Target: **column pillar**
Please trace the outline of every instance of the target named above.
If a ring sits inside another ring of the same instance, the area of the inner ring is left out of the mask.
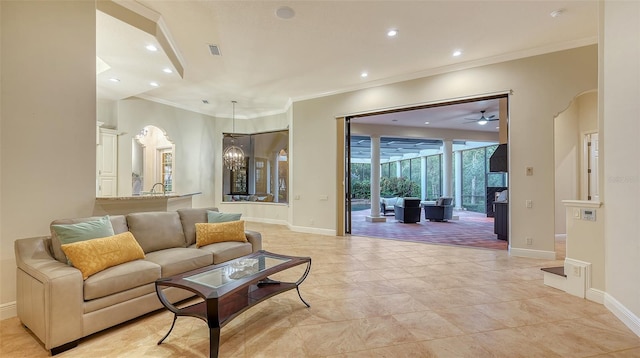
[[[426,156],[421,156],[421,200],[427,200],[427,161]]]
[[[452,172],[453,174],[452,165],[452,148],[453,140],[443,140],[443,175],[442,179],[443,183],[443,191],[442,196],[447,197],[451,197],[453,189]]]
[[[455,175],[455,194],[454,199],[455,205],[455,209],[460,210],[462,209],[462,151],[454,151],[455,161],[455,168],[456,166]]]
[[[371,209],[370,216],[365,217],[367,222],[385,222],[387,218],[380,216],[380,137],[371,135],[371,176],[370,181],[371,203]]]

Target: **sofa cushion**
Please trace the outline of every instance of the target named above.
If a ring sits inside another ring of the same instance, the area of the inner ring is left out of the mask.
[[[248,255],[252,253],[252,247],[251,243],[247,242],[228,241],[226,242],[221,242],[208,245],[200,247],[199,250],[204,251],[210,252],[213,256],[213,263],[217,264],[231,260],[239,257]]]
[[[113,236],[93,239],[66,244],[61,245],[63,251],[70,260],[74,266],[80,270],[85,280],[90,276],[107,268],[131,261],[144,258],[144,253],[138,243],[130,232],[126,232]]]
[[[63,219],[54,220],[50,225],[51,237],[51,243],[53,256],[60,262],[68,263],[67,258],[61,248],[62,243],[56,231],[53,226],[56,225],[70,225],[100,220],[105,217],[84,217],[86,218]],[[116,215],[114,216],[108,216],[113,232],[111,235],[106,235],[101,237],[113,235],[128,231],[126,223],[125,217],[121,215]],[[94,235],[92,238],[100,237]]]
[[[240,213],[223,213],[216,211],[207,211],[207,219],[208,223],[218,223],[225,222],[236,221],[240,220],[242,214]]]
[[[101,298],[122,292],[154,282],[161,277],[161,267],[157,264],[144,260],[135,260],[105,269],[104,271],[99,272],[85,280],[84,285],[84,300],[86,301]]]
[[[172,248],[148,253],[145,258],[145,261],[153,262],[161,267],[161,277],[167,277],[213,264],[213,256],[209,251],[201,250],[194,248]]]
[[[55,236],[55,241],[58,247],[61,245],[97,238],[113,236],[114,232],[113,227],[108,216],[105,216],[80,222],[63,224],[53,223],[49,226],[52,234],[52,241],[54,241],[53,236]],[[67,257],[63,252],[64,257],[63,261],[67,261]]]
[[[179,215],[185,237],[186,242],[186,246],[191,246],[196,242],[195,223],[204,223],[208,222],[208,211],[218,211],[218,208],[187,208],[177,210]]]
[[[126,216],[129,229],[133,234],[145,253],[169,248],[182,247],[186,247],[185,237],[183,231],[179,215],[177,212],[141,212],[137,213],[131,213]]]
[[[398,197],[393,197],[391,198],[381,198],[381,202],[384,203],[387,208],[391,208],[392,210],[393,206],[397,203],[398,199]]]
[[[247,241],[244,231],[244,221],[240,220],[238,221],[215,223],[196,223],[196,246],[200,247],[211,244],[220,242],[231,241],[247,242]]]

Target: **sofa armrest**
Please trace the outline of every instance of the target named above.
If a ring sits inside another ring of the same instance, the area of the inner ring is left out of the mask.
[[[20,319],[44,344],[45,348],[49,350],[80,339],[83,335],[83,280],[81,272],[77,269],[54,259],[49,249],[49,237],[35,237],[15,240],[14,246],[17,268],[17,311]]]
[[[256,252],[262,249],[262,240],[261,233],[257,232],[258,231],[245,230],[245,235],[247,239],[252,246],[252,252]]]

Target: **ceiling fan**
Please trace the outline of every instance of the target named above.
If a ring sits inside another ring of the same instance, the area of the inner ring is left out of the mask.
[[[483,110],[481,112],[481,117],[479,118],[467,118],[465,119],[470,120],[476,122],[480,125],[484,125],[491,121],[495,121],[500,119],[499,118],[495,118],[495,115],[492,115],[487,117],[486,118],[485,113],[487,111]]]

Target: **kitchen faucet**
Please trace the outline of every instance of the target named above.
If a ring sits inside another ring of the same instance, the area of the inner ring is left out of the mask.
[[[155,188],[158,184],[159,185],[162,187],[162,193],[165,193],[165,187],[163,183],[159,182],[157,183],[155,183],[152,187],[150,191],[151,193],[155,193]]]

